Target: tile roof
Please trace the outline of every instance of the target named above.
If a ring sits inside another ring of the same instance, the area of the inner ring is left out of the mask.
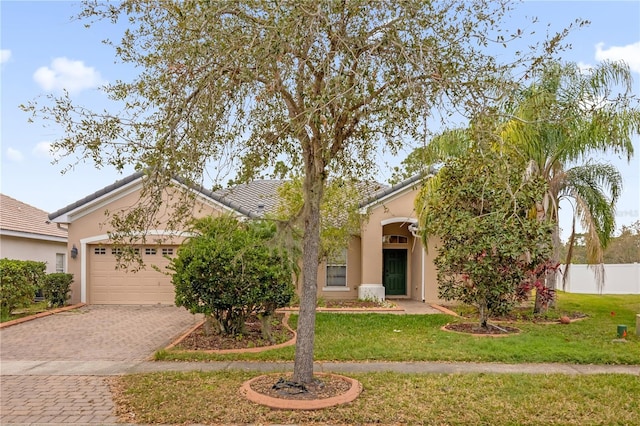
[[[258,216],[260,216],[266,212],[273,212],[276,208],[279,202],[278,191],[279,187],[287,181],[283,180],[256,180],[247,183],[238,185],[234,187],[220,190],[215,192],[222,199],[243,207]]]
[[[58,227],[55,223],[49,222],[47,212],[17,200],[4,194],[0,194],[0,231],[11,231],[17,233],[31,234],[34,237],[39,235],[41,236],[67,238],[67,231]]]
[[[261,217],[264,213],[274,211],[279,201],[278,196],[278,189],[286,180],[256,180],[251,182],[213,192],[201,187],[191,187],[202,195],[242,214],[251,218]],[[363,182],[358,186],[362,197],[361,207],[382,198],[402,188],[413,184],[420,180],[421,176],[417,175],[392,187],[376,182]],[[71,211],[95,200],[123,186],[143,177],[145,173],[137,172],[113,183],[88,196],[52,213],[48,217],[53,220]],[[181,178],[174,178],[178,182],[186,184]]]
[[[58,210],[48,215],[49,219],[53,220],[66,214],[116,190],[143,177],[144,172],[136,172],[81,199]],[[191,188],[206,197],[222,204],[229,208],[249,217],[255,217],[255,214],[248,210],[243,205],[237,204],[234,200],[223,198],[221,194],[213,192],[202,187],[195,187],[191,185]],[[183,179],[177,178],[173,178],[178,182],[187,186],[187,184]]]
[[[377,191],[364,194],[363,201],[361,201],[360,206],[362,208],[370,205],[382,199],[387,196],[395,193],[407,187],[412,186],[422,181],[425,175],[421,174],[417,174],[391,187],[387,186],[378,187],[380,188]]]

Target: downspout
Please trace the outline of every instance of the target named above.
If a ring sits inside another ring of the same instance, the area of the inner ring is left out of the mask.
[[[422,248],[421,259],[421,299],[424,304],[425,302],[425,247],[421,244]],[[418,233],[419,229],[415,224],[411,224],[408,228],[414,238],[414,239],[419,238]]]
[[[422,302],[425,303],[425,249],[423,245],[422,250],[422,257],[421,268],[422,294],[421,292],[422,298]]]

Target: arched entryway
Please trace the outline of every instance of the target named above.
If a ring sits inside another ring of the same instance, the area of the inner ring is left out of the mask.
[[[383,253],[382,266],[382,283],[385,290],[385,297],[411,297],[412,267],[412,253],[411,249],[415,240],[410,227],[416,223],[416,219],[403,217],[401,218],[392,218],[382,221],[382,239],[383,245],[382,249]]]

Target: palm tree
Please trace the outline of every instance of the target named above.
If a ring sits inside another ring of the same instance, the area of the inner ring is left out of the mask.
[[[515,102],[501,133],[504,149],[514,156],[526,162],[528,174],[542,177],[548,184],[548,191],[536,206],[538,218],[554,222],[554,263],[560,261],[559,204],[562,199],[569,199],[573,207],[573,224],[569,240],[571,248],[576,235],[576,218],[585,230],[588,263],[597,265],[595,269],[599,284],[603,286],[603,254],[615,228],[615,206],[622,189],[622,178],[615,166],[590,160],[594,155],[608,153],[623,154],[629,161],[633,154],[632,135],[640,133],[640,111],[632,94],[632,78],[628,67],[624,63],[604,62],[585,72],[575,64],[552,64],[543,71],[538,81],[527,88]],[[548,286],[555,286],[555,272],[548,277]],[[571,249],[566,263],[570,265]],[[544,308],[537,303],[536,310]]]
[[[627,65],[620,62],[603,62],[589,70],[582,70],[575,64],[552,64],[544,69],[537,79],[504,108],[506,115],[498,126],[498,136],[493,146],[515,161],[526,163],[528,176],[540,176],[548,183],[548,192],[536,205],[536,212],[540,220],[548,220],[554,223],[554,244],[553,263],[560,261],[559,202],[566,198],[572,202],[574,217],[570,243],[575,239],[577,218],[585,231],[589,263],[597,265],[595,270],[599,283],[603,286],[603,253],[615,229],[615,205],[622,189],[622,179],[618,170],[612,165],[591,160],[593,156],[610,153],[623,154],[629,161],[633,154],[632,136],[640,133],[640,110],[632,89],[632,77]],[[448,131],[436,139],[424,150],[424,162],[431,163],[441,161],[471,145],[475,129]],[[555,272],[547,278],[547,286],[555,287]],[[537,302],[536,311],[545,308]],[[571,249],[566,263],[570,263]]]

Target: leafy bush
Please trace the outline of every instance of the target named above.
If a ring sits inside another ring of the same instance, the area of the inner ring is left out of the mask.
[[[486,327],[488,317],[492,314],[502,315],[511,310],[515,304],[526,298],[533,287],[540,290],[544,275],[551,266],[549,262],[551,255],[551,227],[548,222],[537,220],[534,201],[541,198],[546,188],[545,182],[533,179],[523,180],[524,170],[506,162],[493,152],[470,151],[464,156],[448,161],[438,174],[437,179],[439,183],[431,192],[424,191],[422,195],[422,224],[427,236],[436,235],[442,240],[435,261],[440,297],[446,300],[456,300],[478,307],[481,327]]]
[[[0,259],[0,314],[4,317],[10,315],[12,311],[18,308],[28,306],[34,299],[36,291],[41,287],[45,274],[46,264],[42,262],[5,259]]]
[[[73,281],[73,275],[66,273],[54,273],[46,275],[43,286],[43,295],[45,299],[50,307],[60,307],[65,305],[70,296],[70,288]]]
[[[176,292],[176,305],[185,307],[193,313],[204,313],[207,317],[207,330],[230,335],[242,334],[245,330],[245,322],[249,315],[255,314],[261,317],[265,336],[270,339],[269,318],[277,308],[287,306],[294,294],[292,279],[292,263],[287,253],[274,244],[275,226],[266,222],[241,222],[229,217],[201,219],[195,222],[191,231],[197,234],[181,246],[169,267],[174,273],[172,279]]]

